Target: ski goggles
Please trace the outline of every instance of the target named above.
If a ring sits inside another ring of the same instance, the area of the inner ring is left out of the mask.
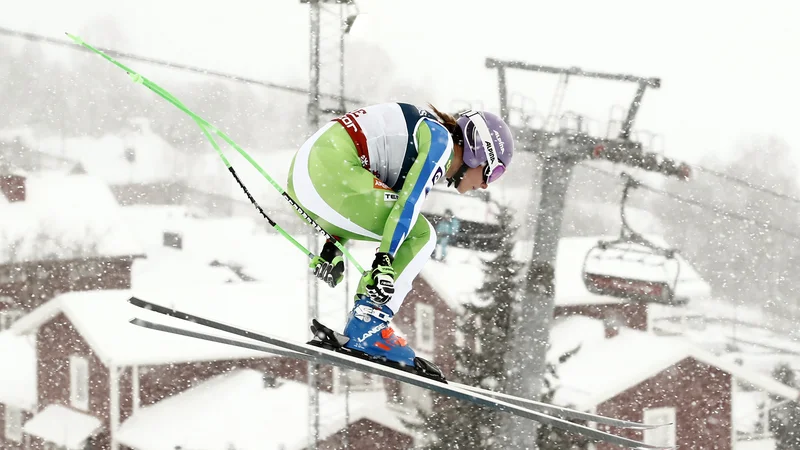
[[[498,179],[504,174],[505,170],[505,166],[501,162],[492,169],[490,165],[485,166],[483,175],[484,183],[488,184],[492,183]]]
[[[505,173],[505,165],[498,159],[496,150],[491,133],[483,116],[477,111],[470,110],[462,114],[470,119],[466,128],[464,137],[472,149],[476,148],[476,143],[482,142],[487,161],[483,174],[483,179],[484,183],[489,184],[500,178]]]

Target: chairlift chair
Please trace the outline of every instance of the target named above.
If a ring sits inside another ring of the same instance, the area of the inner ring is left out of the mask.
[[[598,295],[606,295],[635,301],[652,302],[673,305],[678,301],[675,297],[675,290],[680,272],[680,263],[676,256],[677,250],[658,246],[633,230],[628,223],[625,214],[625,206],[628,196],[629,190],[638,186],[638,182],[623,172],[626,181],[620,205],[621,226],[619,238],[609,241],[601,240],[586,254],[583,264],[583,281],[588,291]],[[645,276],[641,272],[648,272]]]

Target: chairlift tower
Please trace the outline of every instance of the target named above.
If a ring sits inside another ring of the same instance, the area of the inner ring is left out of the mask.
[[[325,113],[338,115],[346,112],[344,92],[345,86],[345,37],[350,31],[359,13],[358,8],[354,0],[300,0],[300,4],[309,4],[310,17],[309,66],[309,98],[307,115],[309,125],[313,132],[319,128],[321,114]],[[339,91],[337,96],[321,96],[321,87],[331,90],[335,88]],[[333,101],[328,104],[322,104],[322,97],[333,97]]]
[[[689,175],[688,166],[643,149],[642,144],[632,139],[632,128],[646,89],[659,89],[660,79],[628,75],[586,71],[576,67],[562,68],[488,58],[485,62],[486,68],[497,69],[501,117],[511,126],[519,150],[535,153],[543,162],[540,184],[541,193],[534,234],[534,247],[526,275],[524,295],[520,299],[517,318],[513,330],[515,342],[508,358],[512,363],[507,392],[526,398],[539,399],[542,389],[542,380],[546,365],[545,358],[554,308],[555,290],[555,264],[567,192],[573,168],[576,164],[589,159],[601,159],[684,179]],[[595,78],[636,84],[638,88],[616,135],[599,136],[588,132],[581,116],[561,114],[556,108],[560,108],[568,81],[574,77]],[[553,74],[561,77],[554,99],[554,108],[543,126],[533,126],[529,123],[516,123],[510,119],[506,73],[510,69]],[[513,448],[530,448],[534,446],[536,432],[529,422],[509,418],[507,430]]]

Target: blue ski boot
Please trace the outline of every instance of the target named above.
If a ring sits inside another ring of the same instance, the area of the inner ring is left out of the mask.
[[[407,344],[404,339],[395,334],[389,324],[394,314],[387,305],[377,306],[373,304],[368,296],[360,296],[356,301],[354,308],[350,313],[343,334],[349,338],[344,346],[352,350],[363,352],[373,359],[385,362],[391,362],[401,366],[414,367],[415,353]]]
[[[396,334],[389,325],[394,313],[386,306],[376,306],[367,295],[358,295],[353,309],[350,313],[343,334],[333,331],[313,318],[311,328],[314,338],[308,344],[342,353],[392,367],[442,382],[446,382],[441,370],[431,362],[416,356],[414,351],[408,346],[405,340]]]

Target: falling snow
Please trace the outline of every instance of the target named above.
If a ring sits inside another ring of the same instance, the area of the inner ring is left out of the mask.
[[[800,146],[793,107],[800,98],[789,56],[796,50],[798,4],[769,0],[757,12],[742,5],[680,2],[658,10],[625,0],[588,4],[460,1],[387,3],[373,0],[274,2],[230,1],[212,8],[149,0],[126,2],[28,0],[0,16],[0,449],[36,448],[133,450],[476,449],[602,450],[620,447],[443,395],[408,383],[268,352],[151,330],[131,323],[133,317],[227,339],[227,333],[134,307],[132,297],[297,343],[311,341],[311,318],[350,336],[351,342],[406,343],[418,356],[435,363],[450,381],[611,418],[660,426],[638,432],[575,419],[576,423],[649,445],[702,450],[800,450],[800,259]],[[331,251],[320,231],[348,238],[342,267],[311,258]],[[387,305],[349,316],[355,299],[370,284],[373,299],[392,296]],[[390,315],[391,323],[354,334],[360,317],[382,324]],[[315,263],[320,278],[343,278],[333,289],[313,275]],[[125,68],[103,59],[88,45],[107,53]],[[503,118],[506,128],[493,124],[487,112]],[[375,253],[393,257],[388,268]],[[468,110],[484,111],[481,124]]]

